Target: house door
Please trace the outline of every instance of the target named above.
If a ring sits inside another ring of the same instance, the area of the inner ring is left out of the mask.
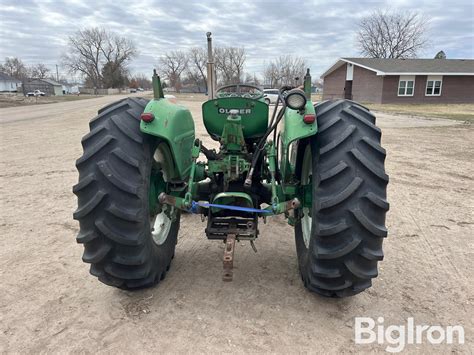
[[[344,93],[344,98],[347,99],[352,100],[352,80],[346,80],[345,84]]]

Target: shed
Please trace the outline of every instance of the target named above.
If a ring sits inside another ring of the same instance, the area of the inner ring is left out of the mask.
[[[25,93],[33,91],[38,89],[44,93],[49,96],[63,96],[63,91],[62,84],[51,79],[31,79],[23,85],[26,87],[24,89]]]

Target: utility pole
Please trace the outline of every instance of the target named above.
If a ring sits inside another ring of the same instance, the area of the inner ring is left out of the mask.
[[[59,77],[58,66],[56,63],[56,76],[58,83],[59,81]]]

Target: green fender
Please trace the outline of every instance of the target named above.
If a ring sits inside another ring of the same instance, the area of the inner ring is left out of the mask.
[[[189,110],[183,106],[174,103],[164,98],[156,99],[150,101],[145,108],[144,113],[152,113],[156,119],[149,123],[141,121],[140,128],[142,132],[160,138],[167,143],[173,160],[175,176],[171,177],[174,179],[185,180],[189,177],[192,163],[192,158],[191,153],[195,137],[194,121]]]
[[[317,118],[313,124],[308,124],[303,121],[304,114],[315,114],[315,110],[312,103],[309,99],[306,104],[304,112],[301,112],[287,108],[285,112],[282,133],[281,131],[280,154],[281,154],[280,167],[284,181],[287,181],[295,171],[296,161],[296,149],[289,149],[293,142],[297,143],[300,140],[314,135],[318,132]]]

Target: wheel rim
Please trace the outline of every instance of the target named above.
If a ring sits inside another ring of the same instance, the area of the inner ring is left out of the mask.
[[[156,215],[152,220],[151,227],[151,231],[152,237],[154,241],[157,245],[162,245],[166,240],[170,231],[172,222],[170,218],[166,215],[165,211],[163,211]]]
[[[157,213],[150,209],[150,228],[153,241],[158,245],[162,245],[166,241],[170,231],[172,223],[172,218],[175,213],[175,209],[169,206],[161,206],[161,208],[157,208]],[[153,163],[152,176],[150,180],[151,184],[150,189],[150,198],[156,201],[158,193],[155,184],[158,181],[165,184],[168,182],[170,174],[169,169],[169,161],[166,157],[166,155],[163,151],[161,145],[159,145],[154,152],[153,157]]]
[[[311,149],[309,143],[305,149],[303,157],[303,161],[301,175],[301,182],[303,186],[309,183],[312,175],[312,162]],[[303,215],[301,219],[301,223],[304,245],[305,243],[306,248],[309,248],[310,238],[311,240],[312,219],[311,214],[311,209],[307,207],[302,208]]]

